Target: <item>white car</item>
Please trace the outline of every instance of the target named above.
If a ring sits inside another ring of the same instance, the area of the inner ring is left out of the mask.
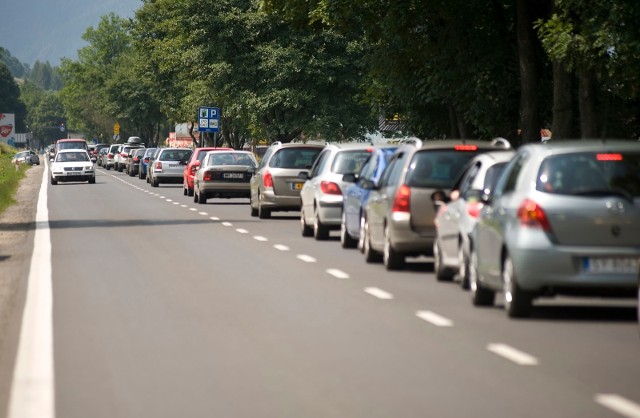
[[[86,181],[91,184],[95,183],[95,171],[94,166],[87,151],[79,149],[71,149],[67,150],[59,150],[50,166],[50,181],[53,186],[60,182],[82,182]]]

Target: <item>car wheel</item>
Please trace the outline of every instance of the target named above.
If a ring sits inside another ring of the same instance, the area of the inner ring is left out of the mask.
[[[258,215],[258,210],[255,206],[254,204],[253,197],[251,196],[249,197],[250,201],[250,216],[253,217],[257,217]]]
[[[93,177],[91,177],[88,182],[90,184],[95,184],[96,181],[95,176]]]
[[[344,211],[343,212],[341,222],[340,236],[340,240],[342,248],[355,248],[359,241],[352,238],[347,229],[346,224],[346,217]]]
[[[138,177],[141,181],[143,179],[142,170],[139,170],[138,173]]]
[[[117,170],[118,172],[122,172],[124,168],[121,164],[117,164]]]
[[[365,218],[361,214],[360,219],[360,223],[359,236],[357,246],[358,250],[362,253],[364,252],[364,230]]]
[[[56,181],[52,175],[50,178],[50,181],[51,185],[57,185],[58,181],[57,180]]]
[[[146,178],[146,183],[150,184],[148,183],[150,183],[150,179],[148,175]]]
[[[159,185],[159,183],[157,179],[156,178],[152,178],[150,182],[152,187],[158,187]]]
[[[377,251],[372,248],[371,247],[369,232],[369,226],[367,221],[365,219],[364,229],[362,233],[364,235],[363,240],[363,251],[365,258],[366,263],[376,263],[382,261],[382,255]]]
[[[264,208],[259,201],[258,204],[258,217],[261,219],[269,219],[271,216],[271,210]]]
[[[491,306],[494,304],[495,292],[485,287],[480,283],[478,275],[478,258],[476,250],[472,248],[470,260],[469,280],[472,302],[474,306]]]
[[[111,166],[107,165],[105,167],[108,172],[111,168]]]
[[[404,268],[405,264],[405,255],[393,249],[390,239],[390,233],[388,225],[385,228],[385,237],[383,255],[383,263],[387,270],[400,270]]]
[[[508,254],[503,263],[503,269],[502,273],[503,281],[504,306],[508,316],[512,318],[524,317],[528,317],[531,312],[533,299],[532,294],[521,289],[518,284],[516,279],[512,260]]]
[[[207,200],[206,195],[205,195],[202,193],[201,192],[196,194],[194,188],[194,197],[196,197],[196,202],[200,204],[206,204]]]
[[[184,182],[183,183],[183,194],[184,196],[188,196],[188,192],[187,190],[188,188]]]
[[[308,225],[307,224],[305,220],[305,215],[303,210],[301,210],[300,220],[301,226],[301,233],[303,237],[309,237],[313,236],[313,228]]]
[[[452,281],[453,275],[450,270],[443,266],[442,253],[438,240],[436,239],[433,244],[434,264],[434,271],[437,281]]]
[[[462,242],[460,243],[458,251],[459,269],[459,273],[458,273],[460,281],[460,285],[463,290],[469,290],[469,258],[464,250]]]
[[[319,213],[315,209],[314,214],[313,235],[316,240],[327,240],[329,237],[329,227],[323,224],[322,223],[319,218]]]

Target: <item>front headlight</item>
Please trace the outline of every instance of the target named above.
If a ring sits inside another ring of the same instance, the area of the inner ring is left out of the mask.
[[[93,166],[85,166],[84,169],[87,170],[92,170],[93,168]]]

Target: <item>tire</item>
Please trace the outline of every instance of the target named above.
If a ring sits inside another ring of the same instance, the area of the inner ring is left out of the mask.
[[[188,187],[184,187],[186,186],[183,182],[183,194],[184,196],[188,196],[188,190],[187,192]]]
[[[105,167],[107,171],[111,170],[111,166],[107,165]]]
[[[301,211],[300,219],[301,227],[301,235],[304,237],[309,237],[313,236],[313,228],[307,225],[305,219],[304,211]]]
[[[206,195],[204,195],[201,193],[195,193],[195,188],[194,191],[194,195],[195,201],[199,204],[206,204],[207,200]]]
[[[149,176],[146,176],[146,183],[149,184],[150,183],[150,179]]]
[[[383,263],[387,270],[391,271],[394,270],[402,270],[405,265],[405,255],[393,249],[390,239],[389,227],[387,225],[385,228],[385,238],[383,254]]]
[[[56,181],[51,175],[50,180],[51,185],[57,185],[58,183],[57,179]]]
[[[318,212],[315,209],[314,214],[313,235],[315,239],[319,241],[322,240],[327,240],[329,237],[329,231],[330,231],[329,227],[325,225],[320,221]]]
[[[364,236],[363,239],[363,251],[365,258],[366,263],[378,263],[382,261],[382,254],[372,248],[370,244],[369,229],[368,223],[365,219],[364,231],[362,232]]]
[[[471,249],[470,270],[469,280],[472,303],[475,306],[493,306],[495,298],[495,293],[494,291],[483,286],[478,277],[478,258],[475,249]]]
[[[121,164],[117,164],[117,171],[119,172],[123,172],[124,168]]]
[[[434,271],[437,281],[450,281],[453,279],[453,275],[450,270],[443,266],[442,253],[438,240],[436,239],[433,244],[434,264]]]
[[[138,173],[138,177],[141,181],[143,178],[142,169],[141,171],[139,168]]]
[[[258,209],[258,215],[259,219],[269,219],[271,216],[271,210],[269,209],[264,208],[263,206],[259,204]]]
[[[95,184],[96,182],[95,176],[91,178],[90,178],[88,182],[90,184]]]
[[[358,245],[358,240],[354,239],[349,233],[346,226],[346,216],[343,209],[343,212],[341,222],[340,236],[340,240],[342,248],[354,248]]]
[[[152,187],[157,187],[159,186],[159,182],[158,182],[157,178],[152,178],[150,182]]]
[[[460,285],[463,290],[469,290],[469,258],[464,250],[462,242],[459,247],[458,253],[459,265],[459,273],[458,273],[460,281]]]
[[[358,250],[362,253],[364,253],[364,236],[365,238],[364,232],[365,218],[361,214],[360,219],[360,226],[359,237],[357,245]]]
[[[532,308],[533,294],[522,290],[519,286],[516,279],[512,261],[509,255],[507,254],[503,263],[502,275],[503,281],[504,307],[509,318],[521,318],[530,316]]]

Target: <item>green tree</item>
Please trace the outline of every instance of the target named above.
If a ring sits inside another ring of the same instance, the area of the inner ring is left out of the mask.
[[[8,68],[3,62],[0,62],[0,112],[5,113],[15,113],[16,125],[15,130],[18,132],[23,132],[25,128],[24,120],[26,113],[26,109],[25,105],[20,98],[20,89]]]

